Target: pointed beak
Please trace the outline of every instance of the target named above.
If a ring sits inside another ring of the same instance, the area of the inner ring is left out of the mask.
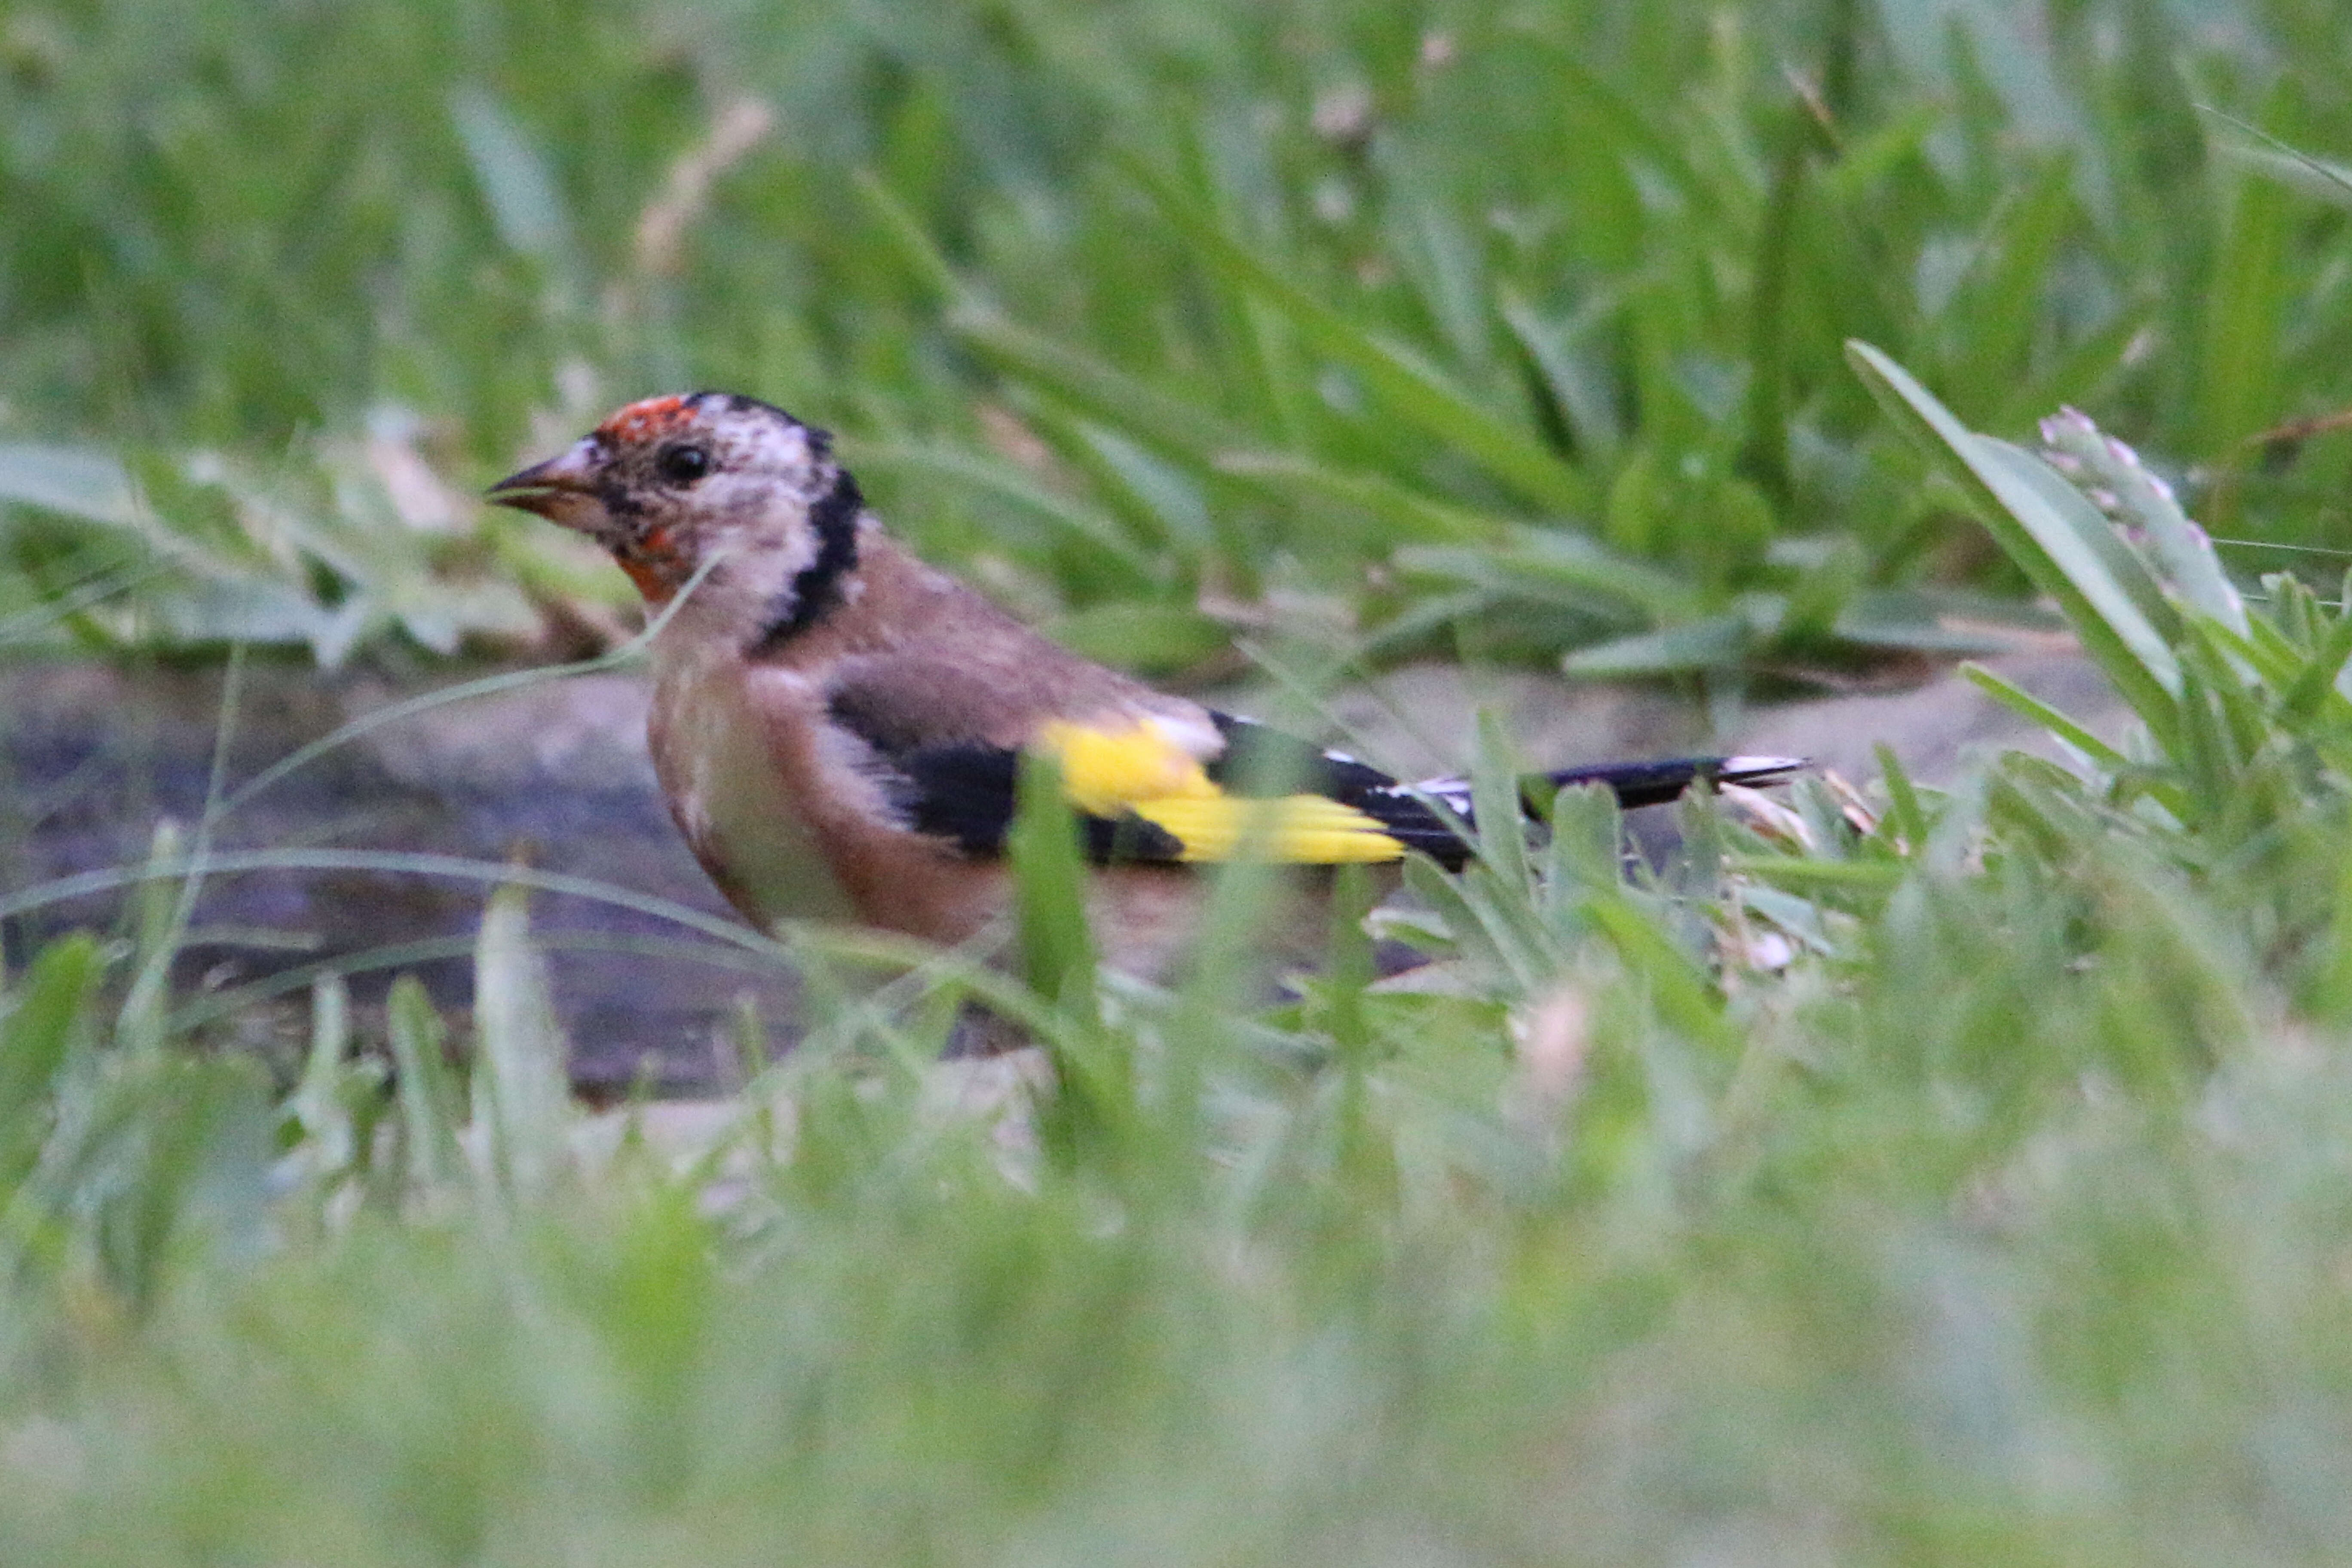
[[[565,526],[590,531],[604,510],[593,487],[595,465],[590,443],[584,440],[554,458],[515,473],[489,487],[484,498],[491,503],[528,511]]]

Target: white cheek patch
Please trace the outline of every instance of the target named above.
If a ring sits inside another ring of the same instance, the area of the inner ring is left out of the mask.
[[[769,463],[783,471],[805,476],[812,472],[816,463],[808,441],[805,428],[796,425],[786,425],[779,422],[762,426],[762,445],[768,448],[763,455]]]
[[[802,508],[778,505],[772,480],[755,474],[727,475],[707,482],[699,497],[709,514],[699,526],[698,554],[705,560],[715,551],[724,557],[699,595],[720,606],[725,624],[751,624],[768,615],[801,573],[816,560],[822,545]]]
[[[770,497],[780,489],[812,502],[823,487],[817,482],[823,459],[813,447],[804,428],[769,418],[724,441],[718,468],[720,476],[737,479]]]
[[[804,512],[793,511],[782,520],[763,519],[745,531],[761,536],[761,551],[753,557],[761,571],[760,586],[771,592],[780,592],[816,560],[822,545]]]

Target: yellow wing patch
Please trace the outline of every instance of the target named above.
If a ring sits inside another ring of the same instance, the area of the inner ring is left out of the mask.
[[[1142,802],[1178,798],[1215,798],[1223,792],[1206,774],[1200,761],[1159,723],[1144,718],[1115,731],[1058,721],[1041,727],[1036,744],[1055,756],[1063,775],[1065,793],[1076,806],[1097,816],[1113,817]]]
[[[1200,862],[1248,858],[1302,864],[1391,861],[1402,858],[1403,846],[1366,812],[1318,795],[1298,794],[1271,799],[1230,795],[1208,776],[1200,760],[1180,743],[1171,728],[1147,718],[1115,730],[1059,721],[1042,728],[1036,743],[1055,755],[1062,770],[1066,793],[1076,807],[1110,820],[1129,813],[1164,830],[1181,846],[1181,859]]]
[[[1224,795],[1137,803],[1129,809],[1172,835],[1182,847],[1181,860],[1220,861],[1244,858],[1298,864],[1391,861],[1402,858],[1404,847],[1365,812],[1323,796],[1302,794],[1265,800]]]

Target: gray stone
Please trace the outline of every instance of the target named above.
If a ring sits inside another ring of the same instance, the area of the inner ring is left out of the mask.
[[[672,829],[644,750],[645,689],[630,676],[601,674],[536,685],[431,710],[375,729],[293,773],[218,824],[215,848],[329,847],[432,852],[586,877],[732,919]],[[161,816],[190,827],[202,814],[220,710],[220,671],[73,664],[5,668],[0,681],[0,886],[13,889],[82,871],[142,861]],[[590,898],[541,894],[533,900],[534,931],[548,942],[561,1014],[573,1044],[575,1077],[589,1089],[623,1089],[644,1072],[658,1086],[703,1085],[735,1069],[728,1026],[742,994],[776,1017],[790,1016],[789,977],[611,949],[651,941],[725,951],[676,925]],[[472,936],[488,888],[479,883],[366,871],[272,871],[208,880],[178,974],[186,986],[233,986],[326,959],[364,963],[382,949],[440,937],[460,947]],[[376,677],[331,677],[282,664],[250,668],[226,774],[231,787],[350,720],[415,693]],[[115,924],[125,900],[111,893],[10,922],[10,957],[68,923]],[[469,1003],[471,959],[462,954],[404,964],[445,1007]],[[363,1005],[381,998],[393,970],[354,973],[353,995]],[[271,933],[304,946],[271,946]]]

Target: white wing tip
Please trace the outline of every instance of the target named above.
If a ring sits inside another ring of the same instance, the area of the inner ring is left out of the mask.
[[[1725,758],[1713,771],[1720,777],[1735,780],[1744,777],[1785,774],[1804,771],[1811,765],[1809,759],[1763,755],[1740,755]]]

